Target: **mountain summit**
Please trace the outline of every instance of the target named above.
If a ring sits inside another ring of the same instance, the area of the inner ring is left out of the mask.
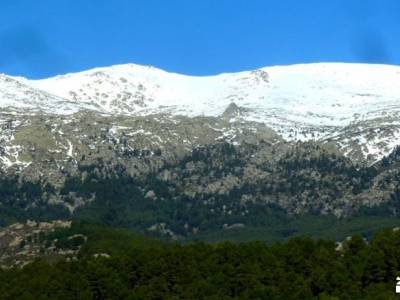
[[[102,68],[40,80],[34,80],[0,75],[0,183],[3,187],[0,202],[0,216],[5,224],[28,219],[81,218],[170,235],[190,235],[213,228],[263,224],[271,218],[307,214],[346,217],[364,211],[377,211],[386,215],[398,215],[400,150],[397,146],[400,134],[400,84],[400,67],[379,65],[337,64],[331,63],[272,67],[237,73],[198,77],[170,73],[151,67],[124,65]]]
[[[134,117],[161,114],[166,114],[172,117],[178,116],[195,117],[199,116],[220,117],[234,105],[241,108],[241,114],[235,114],[231,120],[262,123],[274,130],[287,141],[300,141],[314,140],[333,144],[344,153],[360,161],[365,160],[371,163],[381,158],[393,149],[399,136],[400,86],[400,67],[384,65],[352,64],[338,63],[319,63],[298,65],[269,67],[243,72],[200,77],[182,75],[168,72],[152,67],[131,64],[92,69],[87,71],[40,80],[33,80],[0,75],[0,107],[5,111],[69,115],[83,111],[112,116],[130,116]]]

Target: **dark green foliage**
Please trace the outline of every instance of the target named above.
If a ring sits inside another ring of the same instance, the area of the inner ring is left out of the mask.
[[[38,182],[32,182],[20,181],[17,176],[9,177],[0,176],[0,226],[4,226],[22,220],[31,219],[46,220],[67,218],[70,214],[66,208],[59,205],[47,205],[47,196],[55,191],[51,185]],[[35,202],[38,205],[30,205]]]
[[[138,234],[130,230],[110,227],[102,225],[91,224],[84,222],[73,222],[70,228],[56,230],[55,232],[49,234],[44,238],[50,242],[56,239],[60,242],[59,246],[65,246],[62,248],[70,249],[70,245],[76,242],[82,246],[79,252],[81,256],[90,256],[94,254],[104,252],[112,255],[125,253],[131,250],[139,248],[144,249],[160,245],[164,245],[160,241]],[[68,238],[72,236],[84,236],[85,240],[84,243],[78,243],[83,240],[76,240],[72,242]]]
[[[395,290],[396,278],[400,273],[400,231],[386,230],[379,232],[369,243],[358,235],[344,242],[340,251],[334,242],[304,238],[291,239],[287,243],[268,246],[260,242],[237,244],[226,243],[214,245],[199,243],[184,246],[175,244],[153,243],[116,252],[109,258],[94,258],[91,252],[81,256],[78,261],[57,263],[52,265],[37,261],[21,269],[0,270],[0,299],[75,299],[189,299],[274,299],[278,300],[319,299],[340,299],[344,300],[363,299],[396,299]],[[101,229],[85,225],[80,225],[70,230],[83,229],[91,233]]]

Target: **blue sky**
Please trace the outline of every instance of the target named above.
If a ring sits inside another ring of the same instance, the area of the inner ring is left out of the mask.
[[[269,65],[332,61],[400,64],[400,0],[394,0],[224,0],[4,0],[0,0],[0,73],[39,78],[96,67],[129,62],[156,66],[167,70],[189,74],[203,75],[251,69]]]

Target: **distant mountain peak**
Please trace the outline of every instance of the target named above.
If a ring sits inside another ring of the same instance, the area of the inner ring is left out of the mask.
[[[89,111],[111,116],[145,116],[153,114],[165,114],[190,117],[202,116],[223,117],[240,115],[243,121],[263,123],[277,132],[287,141],[306,140],[316,140],[336,143],[339,148],[350,155],[357,153],[372,160],[378,159],[389,152],[396,145],[394,141],[400,137],[399,121],[400,107],[398,100],[400,96],[400,66],[333,63],[318,63],[267,67],[251,71],[196,77],[167,72],[154,67],[131,64],[117,65],[68,74],[40,80],[31,80],[3,75],[0,76],[0,108],[7,109],[58,114],[71,114],[81,111]]]

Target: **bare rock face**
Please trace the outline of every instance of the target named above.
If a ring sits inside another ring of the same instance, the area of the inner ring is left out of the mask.
[[[222,117],[228,120],[233,119],[233,118],[242,116],[242,115],[245,110],[246,109],[241,108],[238,106],[233,102],[229,104],[229,105],[226,109],[222,115]]]

